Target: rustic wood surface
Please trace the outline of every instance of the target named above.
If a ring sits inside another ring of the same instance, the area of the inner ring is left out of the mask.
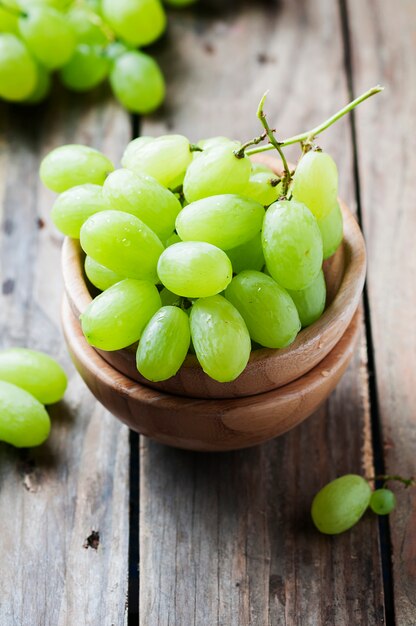
[[[61,240],[48,217],[53,198],[38,182],[37,169],[43,154],[60,143],[80,141],[100,148],[117,161],[132,132],[131,120],[113,101],[105,89],[84,97],[57,92],[43,108],[0,107],[0,283],[0,345],[23,345],[44,350],[57,357],[71,375],[65,401],[51,409],[53,426],[50,442],[33,451],[19,451],[0,443],[0,625],[7,626],[285,626],[381,625],[414,626],[416,622],[416,513],[414,493],[400,491],[398,510],[384,522],[369,514],[351,531],[333,539],[316,533],[308,516],[311,499],[320,486],[341,473],[386,471],[408,475],[415,474],[415,398],[416,344],[414,302],[416,194],[413,181],[415,100],[416,12],[413,0],[313,0],[203,0],[183,12],[172,12],[168,35],[152,48],[162,65],[168,81],[167,101],[160,113],[140,121],[140,134],[182,132],[192,139],[221,134],[246,139],[259,133],[255,112],[261,93],[270,88],[266,112],[285,137],[316,124],[359,92],[381,81],[387,88],[385,94],[363,105],[356,114],[325,133],[321,143],[335,158],[340,168],[340,195],[362,216],[369,254],[368,287],[365,303],[367,317],[360,346],[344,378],[324,406],[306,422],[284,436],[256,448],[230,453],[202,454],[171,449],[143,438],[129,446],[128,431],[96,402],[71,367],[58,324],[62,286],[59,257]],[[127,607],[127,574],[130,580]]]

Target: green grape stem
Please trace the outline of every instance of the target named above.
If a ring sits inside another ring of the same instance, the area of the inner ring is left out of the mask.
[[[388,482],[396,481],[401,483],[407,488],[416,486],[416,481],[414,477],[407,478],[397,475],[378,475],[374,477],[368,478],[368,482],[379,481],[383,481],[383,488],[386,486]]]
[[[234,151],[235,156],[238,158],[244,158],[246,149],[250,146],[252,145],[256,145],[260,143],[265,140],[268,135],[266,130],[263,134],[259,136],[251,140],[250,140],[243,144],[241,146],[238,150]],[[272,132],[275,132],[274,128]]]
[[[203,148],[202,148],[196,144],[190,144],[190,152],[203,152]]]
[[[14,16],[19,17],[27,17],[28,15],[27,13],[18,8],[15,8],[8,5],[0,0],[0,8]]]

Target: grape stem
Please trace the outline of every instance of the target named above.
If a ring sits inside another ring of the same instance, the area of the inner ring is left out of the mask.
[[[381,92],[384,88],[378,85],[365,92],[345,106],[329,118],[317,126],[303,133],[291,137],[279,142],[281,148],[297,143],[306,142],[310,142],[318,135],[332,125],[342,117],[351,111],[361,103],[367,99]],[[269,144],[246,151],[247,156],[272,150],[275,146],[271,141]],[[264,103],[264,96],[261,103]]]
[[[414,477],[406,478],[402,477],[398,475],[380,475],[366,479],[370,482],[377,481],[383,481],[383,487],[385,487],[388,482],[395,481],[400,482],[407,488],[411,487],[416,486],[416,481]]]
[[[28,15],[27,13],[23,11],[18,8],[12,7],[8,5],[0,0],[0,8],[14,16],[19,17],[27,17]]]
[[[190,152],[203,152],[203,148],[202,148],[196,144],[190,144]]]
[[[243,144],[241,146],[238,150],[234,151],[235,156],[240,159],[244,158],[246,149],[250,146],[252,145],[256,145],[260,143],[265,140],[268,135],[266,130],[263,134],[259,136],[251,140],[250,140]],[[275,130],[271,131],[275,133]]]

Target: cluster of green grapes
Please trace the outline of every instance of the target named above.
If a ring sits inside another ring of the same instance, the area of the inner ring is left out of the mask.
[[[43,353],[23,348],[10,348],[0,351],[0,440],[18,447],[30,447],[39,445],[47,439],[50,431],[50,419],[44,405],[54,404],[63,398],[67,385],[67,378],[61,366],[49,356]]]
[[[391,481],[399,481],[406,487],[414,486],[415,482],[413,478],[407,479],[397,476],[381,476],[376,478],[383,481],[383,486],[373,491],[368,481],[361,476],[353,474],[348,474],[338,478],[324,486],[316,495],[312,503],[311,511],[313,522],[320,532],[332,535],[341,533],[351,528],[358,522],[369,506],[374,513],[381,515],[386,515],[392,512],[396,505],[396,498],[394,493],[385,486]]]
[[[43,100],[49,92],[51,83],[51,72],[58,70],[61,81],[69,89],[80,92],[90,90],[108,78],[115,96],[127,110],[145,115],[160,106],[165,96],[165,85],[162,73],[157,63],[152,57],[136,48],[149,45],[161,36],[166,26],[166,15],[160,0],[0,0],[0,97],[7,100],[34,104]],[[190,4],[193,0],[165,0],[169,5],[180,6]]]

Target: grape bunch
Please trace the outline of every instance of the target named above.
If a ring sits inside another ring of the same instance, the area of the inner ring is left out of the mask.
[[[43,353],[23,348],[11,348],[0,351],[0,440],[18,447],[30,447],[39,445],[47,439],[50,431],[50,419],[44,405],[54,404],[63,398],[67,385],[67,378],[61,366],[49,356]]]
[[[263,135],[244,144],[224,137],[215,137],[192,144],[182,135],[136,138],[126,146],[119,170],[100,152],[82,145],[62,146],[49,153],[40,166],[40,177],[47,187],[60,194],[52,209],[52,220],[66,236],[79,239],[85,255],[85,272],[90,282],[101,292],[81,315],[82,330],[88,342],[96,348],[111,351],[135,345],[138,371],[148,380],[161,381],[175,375],[189,351],[194,352],[205,373],[219,382],[228,382],[238,377],[246,366],[252,349],[260,347],[282,349],[293,342],[301,328],[314,323],[325,309],[326,290],[322,261],[334,253],[342,240],[342,216],[337,198],[338,172],[332,156],[306,143],[294,175],[288,167],[279,142],[277,146],[284,165],[284,173],[279,177],[267,166],[252,161],[249,155],[275,147],[276,141],[261,109],[259,116],[266,130]],[[378,91],[372,90],[354,102],[360,101]],[[267,137],[270,144],[261,147],[256,146]]]
[[[134,113],[145,114],[157,109],[164,100],[165,90],[164,78],[157,63],[149,54],[137,49],[150,44],[162,35],[166,26],[166,15],[160,0],[0,0],[0,98],[11,101],[34,104],[40,102],[48,95],[51,85],[51,73],[57,71],[62,82],[68,89],[78,92],[88,91],[108,78],[114,95],[126,109]],[[169,5],[180,6],[191,4],[191,0],[165,0]]]

